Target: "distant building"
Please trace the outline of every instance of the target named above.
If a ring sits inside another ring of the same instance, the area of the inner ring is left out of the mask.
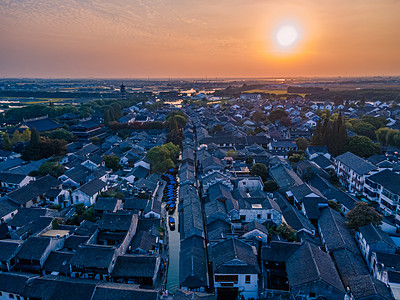
[[[81,121],[75,125],[71,126],[70,128],[72,133],[76,136],[79,141],[86,141],[90,138],[98,136],[103,134],[104,132],[103,124],[101,124],[91,120],[87,120],[85,121]]]
[[[22,124],[17,129],[21,132],[27,129],[33,130],[32,129],[34,128],[39,132],[51,131],[59,128],[63,126],[48,117],[48,115],[44,116],[30,119],[23,119],[23,120]]]
[[[122,100],[126,100],[127,96],[126,98],[126,88],[124,84],[122,82],[122,85],[120,87],[120,95]]]

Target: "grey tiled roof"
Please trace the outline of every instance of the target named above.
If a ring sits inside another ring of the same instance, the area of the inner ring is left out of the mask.
[[[321,215],[318,224],[321,231],[327,247],[328,251],[333,251],[341,249],[347,249],[357,254],[359,253],[358,247],[346,224],[345,225],[346,220],[340,213],[328,207],[321,210]]]
[[[139,278],[153,278],[158,269],[159,260],[157,256],[151,255],[153,256],[145,255],[125,255],[117,257],[115,265],[111,274],[116,277],[126,277],[130,278],[134,277]]]
[[[51,239],[46,237],[30,237],[25,241],[17,255],[18,260],[19,259],[30,260],[40,260],[46,250],[50,245]]]
[[[159,299],[159,291],[155,290],[147,289],[140,289],[134,285],[113,283],[109,282],[103,282],[98,284],[91,299],[94,300],[122,299],[130,299],[151,300],[155,300]]]
[[[58,272],[62,273],[67,274],[71,272],[70,265],[70,261],[73,256],[73,253],[60,252],[56,251],[52,251],[47,258],[43,267],[43,270],[51,272]]]
[[[362,175],[366,174],[375,169],[377,169],[374,165],[358,156],[350,152],[347,152],[343,154],[336,157],[336,160],[340,162],[355,172],[360,175]]]
[[[87,268],[91,268],[108,269],[110,266],[115,252],[115,248],[98,246],[86,246],[78,248],[77,252],[75,253],[70,262],[72,266],[82,266]]]
[[[225,274],[257,274],[260,272],[257,260],[257,256],[255,248],[246,243],[235,238],[230,238],[222,242],[215,244],[210,247],[210,259],[213,264],[214,273]]]
[[[205,247],[205,243],[203,238],[197,236],[193,236],[186,239],[181,242],[180,259],[180,268],[179,277],[180,285],[191,288],[198,288],[208,286],[208,281],[207,260]]]
[[[286,262],[292,254],[298,250],[302,244],[298,243],[289,242],[275,241],[271,241],[270,245],[267,247],[262,247],[261,252],[261,259],[266,261],[275,262]]]
[[[369,275],[363,275],[365,276],[360,276],[349,279],[349,284],[352,288],[351,292],[356,300],[361,298],[366,299],[376,299],[372,297],[379,295],[381,298],[378,299],[394,299],[389,289],[385,283],[374,278]]]
[[[24,289],[29,279],[36,277],[37,275],[30,274],[26,274],[10,272],[4,272],[6,273],[1,272],[0,275],[0,291],[8,293],[20,295],[24,295]]]
[[[400,175],[394,172],[387,169],[373,175],[369,176],[368,179],[369,180],[373,181],[381,185],[385,188],[396,194],[400,195]]]
[[[370,224],[363,227],[359,228],[359,230],[362,234],[363,237],[369,245],[370,245],[377,242],[382,241],[394,247],[395,247],[394,241],[390,238],[389,234],[371,224]]]
[[[298,249],[295,253],[291,255],[286,264],[286,268],[290,287],[292,288],[298,286],[309,284],[320,280],[336,288],[340,293],[345,291],[334,264],[329,255],[318,248],[307,243]]]
[[[0,240],[0,261],[5,261],[10,260],[16,255],[20,248],[22,242],[16,241],[14,241]]]
[[[96,179],[93,180],[80,187],[79,190],[89,196],[92,196],[97,193],[101,191],[107,184],[101,180],[100,180],[96,178]]]

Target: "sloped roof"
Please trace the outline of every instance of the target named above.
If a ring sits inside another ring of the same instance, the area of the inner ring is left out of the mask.
[[[40,132],[48,131],[56,129],[61,127],[63,126],[59,124],[53,120],[49,118],[37,118],[35,119],[27,120],[23,123],[26,125],[30,128],[36,128],[37,131]]]
[[[354,277],[348,280],[351,287],[351,292],[355,299],[357,299],[365,297],[365,299],[372,299],[367,297],[372,297],[378,295],[384,299],[393,299],[390,291],[386,284],[374,278],[369,275],[364,275],[362,276]]]
[[[49,175],[47,175],[35,181],[31,181],[29,184],[22,187],[7,194],[7,198],[8,197],[15,202],[21,205],[25,204],[29,201],[35,198],[44,194],[49,190],[58,186],[62,184],[57,180],[57,179]]]
[[[6,261],[11,259],[16,255],[19,250],[22,243],[23,242],[18,241],[6,240],[0,240],[0,261]]]
[[[37,277],[37,275],[30,274],[26,274],[10,272],[0,272],[0,291],[2,291],[8,293],[20,295],[24,295],[24,290],[25,286],[29,280],[35,277]]]
[[[295,185],[299,185],[303,183],[303,182],[300,178],[293,170],[289,169],[283,165],[277,165],[273,167],[269,170],[269,172],[270,176],[277,182],[278,186],[282,189],[288,188]]]
[[[104,247],[95,245],[97,246],[84,246],[77,249],[77,251],[72,258],[70,262],[72,266],[81,266],[89,268],[103,268],[108,269],[110,266],[116,249],[112,247]]]
[[[359,230],[362,234],[363,237],[369,245],[370,245],[377,242],[382,241],[386,243],[395,247],[395,245],[393,241],[390,237],[388,233],[375,226],[371,224],[359,228]]]
[[[192,288],[198,288],[203,287],[208,285],[208,278],[207,261],[205,245],[204,239],[200,237],[196,236],[191,237],[181,241],[180,260],[180,268],[179,277],[180,285],[185,287]]]
[[[334,264],[329,255],[318,248],[307,243],[298,249],[295,253],[291,255],[286,264],[286,268],[290,287],[292,288],[306,284],[310,284],[317,281],[321,280],[337,289],[340,292],[344,293],[345,291]]]
[[[395,194],[400,195],[400,175],[394,172],[387,169],[373,175],[369,176],[368,179],[369,180],[373,181],[381,185]]]
[[[43,267],[43,270],[51,272],[60,272],[66,274],[70,273],[70,261],[73,256],[73,253],[69,253],[56,251],[52,251],[47,258]]]
[[[97,193],[101,191],[107,184],[101,180],[100,180],[96,178],[96,179],[93,180],[80,187],[78,190],[88,195],[88,196],[92,196]]]
[[[25,179],[27,175],[23,174],[18,174],[3,172],[1,172],[0,175],[0,182],[3,182],[15,184],[19,184]]]
[[[319,227],[322,232],[328,251],[333,251],[341,249],[347,249],[357,254],[359,253],[358,247],[348,228],[346,224],[345,225],[346,220],[340,213],[328,207],[321,210],[321,215],[319,221]]]
[[[292,254],[298,250],[301,246],[301,243],[286,242],[280,241],[271,241],[270,245],[267,247],[262,247],[261,252],[261,259],[266,261],[277,262],[286,262]]]
[[[116,277],[128,277],[153,278],[155,274],[158,270],[157,268],[159,263],[157,256],[151,255],[125,255],[117,257],[115,265],[111,274]]]
[[[51,239],[46,237],[30,237],[25,241],[17,255],[17,258],[21,259],[30,260],[40,260],[46,250],[50,245]]]
[[[96,201],[94,208],[95,210],[104,211],[113,211],[115,208],[118,202],[118,199],[114,198],[109,198],[99,197]]]
[[[135,227],[137,226],[138,215],[131,213],[133,212],[122,211],[121,211],[113,213],[111,212],[104,212],[104,213],[99,223],[99,230],[125,231],[129,230],[130,227],[133,222]]]
[[[363,175],[368,173],[373,170],[377,169],[376,167],[369,162],[354,154],[350,152],[346,152],[346,153],[340,155],[336,157],[336,160],[342,163],[355,172],[360,175]]]
[[[103,282],[98,284],[91,299],[94,300],[122,299],[130,299],[151,300],[155,300],[159,299],[159,291],[155,290],[145,289],[141,289],[134,285],[113,283],[109,282]]]
[[[255,248],[252,246],[235,238],[230,238],[222,242],[210,246],[210,259],[213,263],[214,273],[227,274],[257,274],[260,272],[257,260],[257,254]]]

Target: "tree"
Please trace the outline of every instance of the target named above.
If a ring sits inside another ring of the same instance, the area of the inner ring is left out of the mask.
[[[53,219],[51,223],[52,225],[52,229],[57,229],[58,227],[58,223],[57,219]]]
[[[288,116],[287,112],[281,109],[279,109],[271,111],[268,117],[271,122],[274,123],[278,120],[282,120],[281,119]]]
[[[256,111],[251,115],[251,119],[256,122],[263,122],[267,119],[266,118],[265,114],[259,111]]]
[[[366,102],[366,100],[364,96],[363,96],[359,103],[359,104],[360,107],[364,107]]]
[[[57,178],[63,174],[64,174],[66,168],[57,162],[45,161],[40,167],[38,171],[38,175],[43,176],[47,175],[48,174],[52,176]]]
[[[340,208],[339,202],[338,204],[337,202],[333,200],[329,200],[328,203],[329,207],[339,212],[341,211]]]
[[[91,206],[83,213],[83,218],[86,220],[93,222],[96,222],[96,218],[94,212],[94,208],[95,207]]]
[[[336,106],[343,105],[344,101],[342,97],[340,96],[336,96],[334,100],[334,105]]]
[[[31,132],[28,128],[24,130],[22,134],[22,141],[25,141],[23,142],[30,140],[31,136]]]
[[[17,130],[15,130],[11,141],[12,145],[14,145],[19,142],[21,141],[21,135],[19,131]]]
[[[78,215],[83,215],[83,214],[85,210],[85,205],[82,203],[77,203],[79,204],[75,204],[75,211],[77,214]]]
[[[175,115],[175,120],[177,121],[178,127],[178,128],[182,129],[186,126],[187,120],[185,116],[180,114],[176,114],[178,115]]]
[[[8,133],[4,133],[3,136],[2,148],[5,150],[10,151],[12,150],[12,146],[10,138]]]
[[[279,187],[276,181],[273,180],[269,180],[264,182],[264,191],[268,192],[272,192],[275,191],[279,189]]]
[[[39,148],[40,142],[40,136],[37,130],[35,129],[37,128],[33,128],[31,132],[30,146],[34,148]]]
[[[318,120],[317,123],[316,128],[312,136],[311,141],[311,145],[318,146],[319,146],[323,145],[322,136],[322,125],[321,120]]]
[[[172,143],[170,142],[171,143],[167,143],[163,145],[162,146],[162,147],[168,150],[170,154],[169,155],[170,158],[175,162],[176,162],[179,156],[180,150],[180,148]]]
[[[392,128],[382,127],[384,128],[380,128],[377,130],[375,132],[378,142],[385,146],[389,145],[396,146],[400,146],[400,134],[399,130],[391,129]]]
[[[324,122],[318,121],[316,128],[311,139],[311,144],[319,146],[326,145],[329,152],[334,155],[338,155],[344,153],[344,147],[347,142],[347,129],[342,117],[341,113],[333,115],[331,119],[327,118],[322,121]]]
[[[180,150],[179,146],[175,145],[172,143],[168,143],[161,146],[154,147],[147,152],[146,157],[150,160],[151,166],[151,171],[154,173],[162,173],[166,171],[171,168],[175,168],[175,162],[179,154]]]
[[[218,125],[214,125],[212,129],[212,133],[219,132],[223,131],[223,125],[221,124],[216,124]]]
[[[303,151],[307,149],[308,145],[308,140],[305,138],[304,138],[301,137],[296,139],[296,143],[299,150],[303,150]]]
[[[286,223],[284,222],[282,222],[276,229],[277,234],[278,234],[288,241],[293,242],[297,241],[297,237],[296,235],[297,231],[295,230]]]
[[[178,126],[178,122],[177,122],[176,118],[173,117],[172,116],[168,122],[169,126],[169,131],[167,137],[167,141],[179,146],[182,147],[182,141],[184,137],[183,132],[183,130],[180,130]]]
[[[112,121],[112,117],[110,109],[106,109],[104,112],[104,123],[105,125],[109,125],[113,120]]]
[[[369,123],[360,121],[353,125],[353,131],[359,135],[366,136],[371,139],[373,140],[376,139],[375,131],[375,127]]]
[[[228,150],[225,154],[226,157],[233,157],[231,158],[236,159],[238,155],[238,152],[232,149],[230,150]]]
[[[36,128],[33,128],[31,132],[31,136],[29,145],[28,146],[22,154],[22,158],[25,160],[39,160],[41,157],[41,143],[40,136]]]
[[[75,140],[73,133],[65,129],[61,128],[47,133],[44,135],[51,139],[57,139],[64,140],[68,142],[71,142]]]
[[[178,111],[174,111],[169,114],[166,119],[167,123],[168,123],[173,119],[175,119],[177,123],[179,129],[183,129],[186,125],[187,121],[187,119],[183,112]]]
[[[251,169],[251,174],[256,176],[260,176],[263,181],[265,181],[268,175],[268,171],[265,165],[266,164],[259,163],[257,163],[253,165]]]
[[[288,157],[288,160],[292,163],[301,162],[299,161],[304,161],[305,159],[305,158],[304,154],[296,153],[294,153]]]
[[[349,143],[345,146],[346,150],[361,157],[369,157],[377,153],[380,153],[380,145],[372,142],[368,137],[362,136],[354,136],[349,139]]]
[[[282,117],[279,121],[281,122],[279,123],[286,127],[289,127],[291,124],[291,120],[288,116],[284,116],[286,117]]]
[[[383,216],[378,213],[373,207],[364,202],[357,202],[355,206],[351,211],[347,213],[346,217],[347,221],[347,224],[350,229],[358,229],[371,223],[376,226],[381,224]]]
[[[109,168],[113,170],[114,172],[119,170],[121,167],[120,162],[120,158],[117,156],[113,154],[109,155],[106,155],[104,158],[104,160],[106,168]]]
[[[65,140],[55,139],[44,139],[40,142],[39,147],[39,159],[42,158],[48,158],[54,155],[55,156],[63,156],[65,155],[67,142]]]

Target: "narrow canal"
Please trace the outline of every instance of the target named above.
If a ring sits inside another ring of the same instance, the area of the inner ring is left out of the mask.
[[[175,293],[178,288],[179,290],[179,262],[180,244],[179,221],[179,216],[178,209],[176,209],[171,217],[174,217],[176,223],[175,230],[171,230],[168,225],[169,243],[169,262],[167,280],[167,290],[171,293]]]
[[[168,225],[169,216],[175,218],[175,227],[172,231],[170,226],[167,226],[168,234],[169,260],[166,287],[170,295],[171,294],[175,293],[178,288],[179,290],[179,267],[180,243],[179,220],[179,214],[178,210],[179,200],[179,185],[175,185],[176,193],[176,197],[174,200],[176,207],[171,216],[167,211],[167,219],[166,221]],[[164,210],[168,204],[164,202],[163,205]],[[174,180],[179,181],[175,176]]]

